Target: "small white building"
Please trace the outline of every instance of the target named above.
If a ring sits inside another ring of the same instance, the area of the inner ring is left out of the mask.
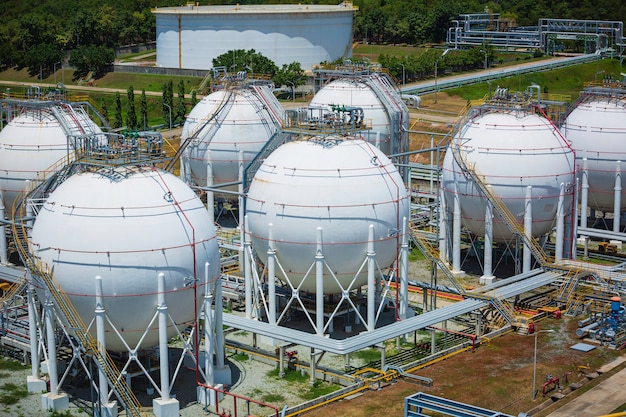
[[[212,59],[231,50],[252,49],[275,62],[278,67],[294,62],[299,62],[304,70],[309,70],[320,62],[352,57],[352,35],[353,15],[357,9],[350,1],[336,5],[240,5],[200,6],[191,4],[186,6],[157,8],[152,10],[156,18],[157,67],[195,69],[212,69]]]

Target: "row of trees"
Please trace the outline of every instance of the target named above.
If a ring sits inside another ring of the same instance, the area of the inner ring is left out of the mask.
[[[66,51],[73,50],[84,56],[76,59],[77,66],[85,62],[92,62],[89,71],[100,71],[105,53],[100,50],[79,50],[80,46],[106,48],[110,51],[116,46],[155,41],[156,37],[156,20],[150,8],[172,5],[169,0],[84,0],[78,2],[71,0],[39,1],[33,0],[4,0],[0,9],[2,20],[0,27],[0,68],[17,66],[27,67],[34,73],[41,71],[48,73],[53,70],[54,64],[62,60]],[[490,12],[513,20],[520,26],[536,26],[539,19],[549,17],[572,19],[616,20],[623,21],[626,17],[626,5],[619,0],[587,0],[576,2],[564,0],[512,0],[508,1],[488,0],[461,0],[452,2],[445,0],[353,0],[354,5],[359,8],[354,18],[354,38],[358,41],[381,43],[404,43],[408,44],[439,43],[445,41],[447,31],[460,14]],[[197,2],[201,5],[212,4],[258,4],[260,0],[208,0]],[[269,0],[262,3],[294,3],[290,0]],[[317,0],[316,3],[337,4],[339,0]],[[228,65],[239,62],[239,57],[235,57]]]

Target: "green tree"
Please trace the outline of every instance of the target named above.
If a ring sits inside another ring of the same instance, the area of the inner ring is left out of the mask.
[[[69,63],[76,68],[75,74],[76,78],[84,76],[91,71],[93,72],[95,77],[97,78],[103,75],[107,66],[114,62],[115,56],[113,49],[103,46],[90,45],[88,46],[80,46],[72,52]]]
[[[135,108],[135,100],[134,89],[132,85],[128,87],[127,94],[127,98],[126,125],[128,129],[133,130],[137,128],[137,118]]]
[[[178,98],[176,108],[176,121],[182,123],[185,121],[186,110],[185,97],[185,88],[184,81],[181,79],[178,84]]]
[[[166,124],[173,123],[174,119],[173,97],[173,83],[171,79],[163,85],[162,106],[162,112],[163,118]]]
[[[278,69],[276,65],[273,61],[252,49],[248,50],[231,50],[213,59],[212,62],[214,68],[222,67],[228,72],[232,74],[236,73],[240,71],[245,71],[249,74],[262,74],[269,75],[271,79]]]
[[[143,88],[140,97],[140,117],[141,125],[143,126],[143,130],[147,130],[148,110],[147,99],[145,91]]]
[[[113,128],[121,128],[123,125],[122,107],[120,95],[118,91],[115,96],[115,118],[113,124]]]
[[[109,115],[106,101],[103,97],[100,102],[100,104],[102,115],[108,122],[109,119]]]
[[[197,93],[195,89],[192,91],[191,100],[191,105],[192,109],[195,107],[198,102],[197,97]]]
[[[279,69],[272,79],[275,85],[280,86],[287,86],[291,88],[292,98],[295,94],[295,88],[306,83],[307,78],[304,71],[298,62],[293,62],[289,64],[284,64],[280,70]]]

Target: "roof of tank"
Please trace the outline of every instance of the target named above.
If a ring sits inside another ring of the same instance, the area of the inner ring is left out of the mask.
[[[324,13],[342,11],[354,11],[359,9],[350,2],[344,2],[337,5],[301,4],[282,4],[232,5],[218,5],[202,6],[191,4],[180,7],[163,7],[151,9],[153,14],[201,14],[205,15],[224,14],[258,14],[269,13],[274,14],[279,13],[283,14],[294,13]]]

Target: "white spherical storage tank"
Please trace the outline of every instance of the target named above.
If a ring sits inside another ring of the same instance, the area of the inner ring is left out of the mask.
[[[307,292],[316,292],[315,271],[306,274],[315,261],[317,247],[318,227],[322,230],[323,250],[326,264],[332,269],[332,274],[324,273],[324,293],[330,294],[363,285],[367,280],[367,267],[359,272],[367,255],[369,226],[373,224],[376,258],[381,268],[386,268],[394,262],[398,254],[400,229],[404,217],[408,217],[409,199],[408,193],[396,168],[382,152],[362,139],[325,138],[289,142],[281,146],[266,159],[253,178],[246,201],[246,218],[253,248],[263,262],[267,262],[268,241],[272,235],[281,268],[276,268],[277,274],[286,275],[293,286]]]
[[[527,187],[532,186],[532,235],[536,237],[549,232],[555,223],[558,202],[561,191],[561,184],[565,184],[565,207],[571,207],[575,181],[575,168],[574,153],[558,130],[548,119],[533,113],[518,110],[485,112],[469,119],[452,140],[461,144],[461,151],[465,156],[467,165],[474,168],[484,182],[492,188],[495,195],[499,196],[520,224],[524,223]],[[453,210],[455,196],[459,201],[463,225],[471,232],[479,236],[485,236],[485,224],[486,198],[474,182],[465,176],[449,147],[443,161],[442,184],[448,212]],[[505,241],[511,238],[512,234],[494,209],[493,238],[497,241]]]
[[[310,107],[322,107],[331,110],[332,106],[339,106],[358,107],[363,109],[365,122],[371,125],[371,130],[361,132],[369,142],[379,147],[385,154],[390,155],[392,148],[391,140],[394,134],[392,123],[389,112],[376,92],[368,84],[358,79],[347,78],[334,80],[327,84],[316,93],[309,104]],[[406,106],[395,90],[389,89],[385,91],[388,99],[395,103],[397,107],[395,111],[402,113]],[[408,118],[403,122],[405,130],[408,127]],[[396,130],[400,130],[400,126],[396,126]]]
[[[151,348],[158,343],[158,320],[148,327],[157,309],[159,273],[163,273],[165,278],[165,300],[170,314],[177,326],[184,328],[193,321],[203,298],[205,286],[205,263],[209,262],[209,281],[214,284],[220,275],[218,246],[213,223],[202,202],[186,184],[172,174],[150,167],[119,167],[73,175],[52,192],[38,214],[32,231],[31,250],[49,267],[62,290],[73,304],[84,323],[89,324],[96,308],[96,276],[101,277],[103,290],[103,306],[110,320],[123,338],[123,343],[108,322],[106,332],[106,346],[109,351],[126,351],[126,344],[131,348]],[[168,319],[168,337],[175,336],[176,330]],[[140,346],[137,346],[146,328],[150,329]]]
[[[613,97],[599,97],[578,104],[567,117],[562,126],[561,130],[575,151],[579,169],[583,167],[583,158],[587,158],[588,180],[588,203],[590,207],[604,211],[614,212],[615,180],[616,172],[620,171],[622,178],[626,172],[626,100]],[[621,209],[626,208],[626,188],[622,186],[621,195]],[[617,161],[622,161],[619,170]]]
[[[58,119],[47,107],[38,111],[28,111],[12,119],[0,132],[0,188],[3,194],[3,200],[7,214],[12,212],[12,206],[17,195],[24,190],[27,180],[33,180],[63,158],[68,156],[69,151],[72,147]],[[89,119],[82,118],[77,121],[87,129],[100,133],[100,128]],[[69,118],[68,114],[60,113]]]
[[[252,49],[273,61],[279,68],[283,65],[298,61],[306,71],[323,61],[330,62],[342,57],[350,57],[352,52],[352,21],[356,8],[350,2],[337,5],[293,4],[277,5],[240,5],[164,7],[151,10],[156,18],[156,33],[157,65],[162,67],[198,69],[211,69],[213,59],[231,50],[247,50]]]
[[[184,154],[184,158],[188,158],[192,183],[202,186],[207,186],[207,165],[210,161],[213,177],[211,182],[214,186],[237,181],[239,176],[239,158],[242,151],[244,167],[253,159],[272,136],[280,129],[284,114],[281,106],[272,94],[263,95],[263,99],[253,90],[245,88],[215,91],[202,99],[191,111],[182,129],[181,142],[193,137]],[[234,185],[220,189],[236,191],[238,186]],[[264,104],[265,99],[275,100],[275,103]],[[273,110],[277,109],[280,113]]]

